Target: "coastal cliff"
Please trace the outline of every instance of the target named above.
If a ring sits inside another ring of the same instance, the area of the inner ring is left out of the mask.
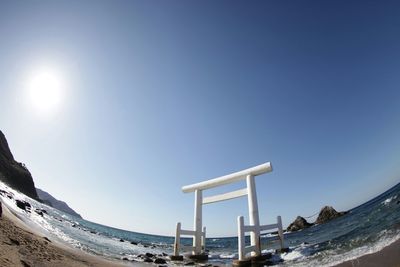
[[[6,138],[2,131],[0,131],[0,180],[7,184],[11,187],[30,197],[62,211],[80,218],[83,218],[72,209],[64,202],[57,199],[53,197],[48,193],[39,189],[36,189],[34,183],[32,175],[23,163],[17,162],[14,158],[10,149]]]
[[[0,180],[4,182],[13,188],[19,191],[32,198],[39,200],[35,187],[33,179],[31,174],[24,164],[16,161],[13,156],[8,145],[6,138],[2,131],[0,131]]]

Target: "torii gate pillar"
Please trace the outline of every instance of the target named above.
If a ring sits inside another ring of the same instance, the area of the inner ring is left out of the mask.
[[[251,244],[253,246],[255,246],[255,250],[256,251],[252,252],[252,256],[256,256],[261,255],[260,238],[260,224],[259,219],[258,204],[255,184],[255,180],[253,175],[249,174],[246,178],[247,188],[248,192],[247,197],[248,195],[249,220],[250,225],[254,226],[254,231],[250,232]]]
[[[201,254],[201,247],[202,227],[202,204],[203,206],[202,190],[195,190],[195,194],[194,221],[194,228],[195,234],[193,239],[194,255],[198,255]]]

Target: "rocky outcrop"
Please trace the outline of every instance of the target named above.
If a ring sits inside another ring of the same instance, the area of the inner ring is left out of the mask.
[[[15,200],[17,207],[28,212],[30,212],[31,208],[31,207],[30,203],[22,200],[17,200],[19,199]]]
[[[287,227],[287,231],[290,232],[296,231],[307,228],[313,225],[312,223],[307,222],[307,220],[300,216],[297,216],[297,217],[294,222],[293,222]]]
[[[8,143],[6,139],[4,134],[0,131],[0,179],[11,187],[32,198],[39,200],[38,196],[36,192],[33,179],[31,174],[24,164],[17,162],[14,158],[9,148]]]
[[[165,259],[161,258],[156,258],[154,261],[155,264],[166,264],[167,263]]]
[[[329,206],[324,206],[320,211],[316,221],[312,223],[307,222],[307,220],[300,216],[297,217],[294,222],[293,222],[287,227],[287,231],[290,232],[301,230],[309,227],[315,224],[322,224],[341,216],[347,213],[347,211],[343,212],[337,212],[333,207]]]
[[[76,212],[71,208],[66,203],[55,198],[53,196],[46,192],[38,188],[36,188],[37,193],[42,202],[49,206],[53,207],[59,210],[69,214],[75,216],[79,218],[82,218],[81,215]]]
[[[326,206],[322,208],[315,223],[318,224],[322,224],[327,222],[331,220],[341,216],[347,213],[348,212],[337,212],[333,207],[329,206]]]

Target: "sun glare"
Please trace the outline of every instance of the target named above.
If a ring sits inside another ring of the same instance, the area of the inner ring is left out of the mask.
[[[30,101],[34,108],[42,112],[51,112],[58,108],[60,104],[62,96],[62,85],[59,77],[56,73],[49,71],[40,71],[32,76],[31,80],[29,83],[29,97]]]

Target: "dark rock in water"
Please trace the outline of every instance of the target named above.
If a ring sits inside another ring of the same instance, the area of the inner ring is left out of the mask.
[[[124,240],[122,239],[118,240],[121,242],[124,242]]]
[[[184,259],[185,258],[181,255],[177,256],[173,255],[170,255],[169,257],[171,261],[183,261]]]
[[[44,209],[38,209],[40,208],[36,209],[36,210],[41,212],[45,214],[47,214],[47,211]]]
[[[0,194],[1,196],[5,196],[9,198],[9,199],[13,199],[13,195],[15,195],[11,192],[8,192],[4,190],[0,190]],[[1,173],[0,176],[1,178]]]
[[[297,217],[294,222],[293,222],[287,227],[287,231],[291,232],[296,231],[307,228],[313,225],[314,224],[310,224],[312,223],[307,222],[307,220],[300,216],[297,216]]]
[[[39,198],[35,189],[34,182],[31,174],[24,164],[17,162],[14,158],[11,152],[4,134],[0,130],[0,180],[1,180],[13,188],[30,197],[34,199],[39,200]]]
[[[166,262],[166,260],[161,258],[156,258],[154,261],[155,264],[165,264]]]
[[[329,206],[326,206],[322,208],[315,223],[318,224],[322,224],[327,222],[331,220],[341,216],[347,213],[348,212],[337,212],[333,207]]]
[[[263,265],[264,266],[272,266],[276,264],[272,261],[268,260],[264,262]]]
[[[279,248],[275,250],[275,253],[277,254],[286,253],[287,253],[291,250],[288,248]]]
[[[154,254],[150,253],[147,253],[144,255],[151,258],[154,257]]]
[[[29,203],[25,201],[19,200],[15,200],[16,202],[17,207],[19,207],[19,208],[24,210],[28,212],[30,212],[31,207],[30,203]]]
[[[35,209],[35,213],[36,213],[42,217],[44,216],[43,212],[39,209]]]
[[[269,260],[272,256],[270,252],[269,254],[265,254],[256,256],[252,256],[248,258],[244,261],[240,261],[235,260],[233,265],[236,266],[263,266],[268,265]]]
[[[264,259],[271,259],[272,257],[272,253],[264,253],[261,255],[263,258]]]
[[[148,257],[144,257],[143,260],[143,262],[148,262],[149,263],[154,261],[152,259]]]
[[[125,257],[123,258],[122,259],[122,260],[127,261],[129,261],[129,259]]]
[[[45,204],[52,207],[71,215],[75,216],[79,218],[82,218],[81,215],[76,212],[71,208],[68,205],[68,204],[63,201],[59,200],[55,198],[47,192],[44,191],[38,188],[36,188],[36,191],[39,197],[42,201]]]
[[[133,245],[138,245],[138,243],[133,241],[129,242]]]
[[[209,255],[204,253],[198,254],[193,255],[193,254],[190,253],[185,255],[188,259],[193,260],[198,262],[199,261],[207,261],[209,256]]]

